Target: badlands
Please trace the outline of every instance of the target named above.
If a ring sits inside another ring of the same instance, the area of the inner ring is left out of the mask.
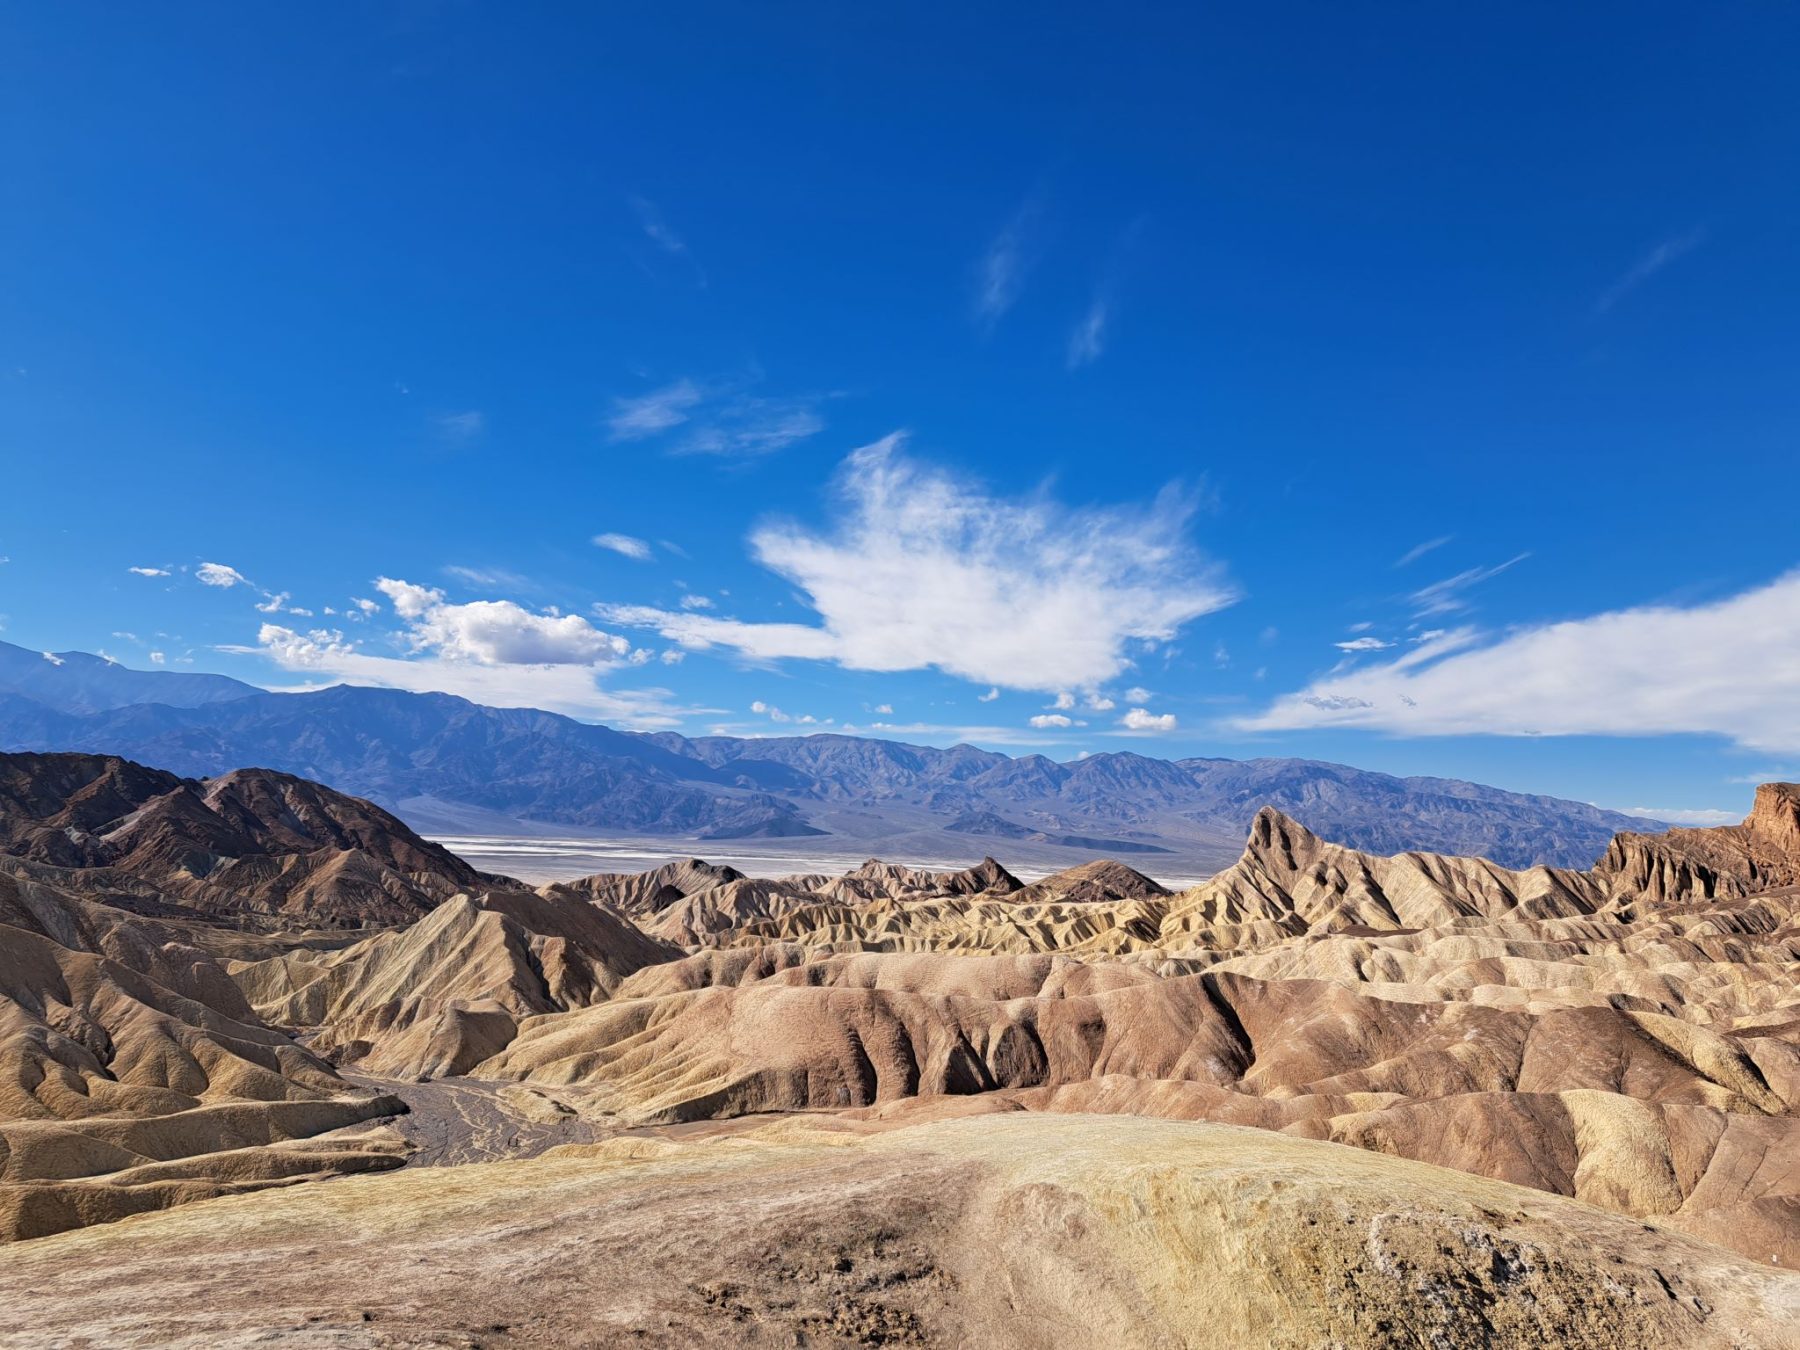
[[[1024,885],[993,859],[950,873],[871,862],[845,875],[755,879],[697,860],[533,888],[474,869],[371,804],[268,770],[191,780],[101,755],[0,754],[0,1094],[0,1344],[33,1345],[1343,1345],[1787,1346],[1800,1337],[1800,787],[1764,785],[1742,826],[1618,835],[1592,870],[1505,869],[1478,858],[1357,853],[1265,808],[1235,865],[1176,894],[1122,863],[1097,861]]]

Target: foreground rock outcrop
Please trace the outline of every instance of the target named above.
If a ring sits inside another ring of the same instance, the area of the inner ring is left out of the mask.
[[[1216,1125],[1011,1112],[933,1122],[916,1107],[892,1121],[766,1128],[740,1137],[671,1141],[636,1137],[562,1149],[532,1161],[421,1170],[217,1202],[16,1247],[0,1274],[9,1343],[218,1344],[283,1339],[327,1345],[974,1345],[1031,1348],[1205,1344],[1303,1346],[1779,1347],[1800,1338],[1800,1280],[1682,1235],[1544,1194],[1360,1151]]]

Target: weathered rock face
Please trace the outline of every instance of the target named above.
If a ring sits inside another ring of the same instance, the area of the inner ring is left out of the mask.
[[[259,1021],[223,968],[183,927],[136,916],[71,895],[54,884],[56,870],[0,859],[0,1240],[29,1237],[296,1178],[400,1165],[399,1141],[373,1135],[355,1140],[317,1140],[318,1135],[405,1109],[398,1100],[354,1088],[323,1061]]]
[[[527,1017],[588,1006],[607,998],[627,974],[678,956],[680,950],[656,941],[608,909],[584,902],[519,892],[491,892],[478,899],[459,895],[414,924],[330,953],[295,953],[232,966],[232,974],[271,1024],[312,1032],[311,1047],[339,1064],[402,1079],[460,1074],[506,1047]]]
[[[254,925],[357,927],[410,921],[452,895],[497,884],[442,848],[422,839],[386,811],[316,784],[264,770],[239,770],[205,782],[183,779],[111,756],[0,754],[0,852],[57,867],[93,872],[78,888],[136,891],[208,916]]]
[[[1595,873],[1622,901],[1640,905],[1655,905],[1725,896],[1744,896],[1800,884],[1800,784],[1774,783],[1759,786],[1751,813],[1740,826],[1673,830],[1661,835],[1626,833],[1616,836]]]

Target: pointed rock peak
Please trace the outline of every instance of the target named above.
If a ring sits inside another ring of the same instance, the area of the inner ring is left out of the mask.
[[[1010,893],[1023,889],[1023,884],[992,856],[986,856],[979,864],[955,873],[944,874],[939,880],[945,889],[953,893],[968,893],[992,892]]]
[[[1264,852],[1272,849],[1288,853],[1318,845],[1322,841],[1301,823],[1272,806],[1265,805],[1257,813],[1252,822],[1246,847],[1246,853]]]
[[[1753,835],[1788,853],[1800,855],[1800,783],[1768,783],[1758,787],[1751,813],[1744,822],[1744,828]]]
[[[1035,901],[1074,901],[1087,902],[1103,900],[1144,899],[1166,896],[1171,893],[1157,882],[1123,863],[1107,859],[1099,859],[1063,870],[1026,887],[1017,898]]]

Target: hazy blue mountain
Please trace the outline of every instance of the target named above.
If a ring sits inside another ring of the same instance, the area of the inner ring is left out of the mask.
[[[90,713],[139,704],[154,703],[188,708],[262,692],[253,686],[223,675],[184,672],[135,670],[96,655],[80,652],[43,653],[0,641],[0,690],[25,696],[53,710],[66,713]]]
[[[321,781],[432,826],[472,811],[492,830],[514,821],[569,825],[594,833],[721,839],[829,835],[857,848],[964,849],[979,836],[1091,853],[1166,852],[1196,864],[1219,865],[1235,857],[1255,811],[1271,804],[1330,839],[1381,853],[1415,849],[1486,856],[1507,865],[1591,865],[1617,831],[1655,828],[1653,823],[1579,803],[1439,778],[1405,778],[1301,759],[1161,759],[1123,751],[1062,763],[1034,754],[1016,757],[963,745],[942,749],[843,735],[761,738],[626,733],[541,711],[484,707],[453,696],[343,686],[302,694],[269,694],[221,677],[132,671],[72,653],[59,665],[11,646],[0,664],[0,749],[82,751],[121,755],[186,776],[212,776],[242,767],[269,768]],[[118,705],[132,676],[147,681],[157,700]]]

